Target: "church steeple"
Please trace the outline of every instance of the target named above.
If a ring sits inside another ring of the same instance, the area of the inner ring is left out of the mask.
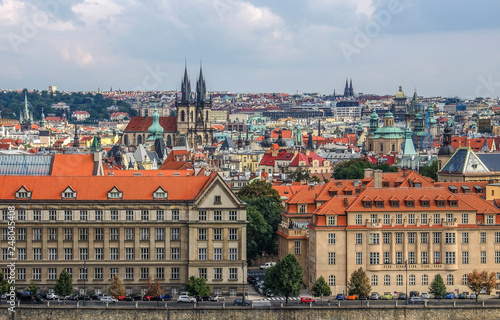
[[[352,77],[350,80],[349,95],[350,96],[354,97],[352,96],[354,96],[354,92],[352,84]]]
[[[348,97],[349,95],[348,79],[346,77],[346,80],[344,92],[344,97]]]
[[[185,103],[184,104],[191,102],[190,101],[191,90],[190,83],[187,72],[187,65],[185,61],[185,71],[183,80],[181,84],[181,103]]]
[[[206,87],[205,82],[202,71],[201,59],[200,61],[200,72],[196,87],[197,103],[199,103],[201,104],[206,102]]]

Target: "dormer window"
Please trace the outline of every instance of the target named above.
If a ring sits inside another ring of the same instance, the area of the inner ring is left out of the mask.
[[[370,201],[363,201],[363,204],[364,208],[371,208],[372,206],[372,202]]]
[[[413,200],[407,200],[406,203],[406,207],[410,208],[414,208],[415,206],[415,204]]]
[[[77,194],[76,191],[73,190],[71,186],[68,186],[62,193],[62,199],[76,199]]]
[[[458,206],[458,202],[455,198],[455,200],[450,200],[449,203],[451,207],[456,207]]]
[[[384,201],[375,201],[375,207],[378,208],[384,208]]]
[[[123,192],[121,192],[115,185],[108,193],[108,199],[122,199],[123,197]]]
[[[299,213],[306,213],[306,205],[304,204],[300,204],[299,207]]]
[[[383,187],[389,187],[389,181],[383,181],[382,184]]]
[[[391,200],[390,203],[391,207],[394,208],[399,208],[399,200]]]
[[[153,198],[156,199],[167,199],[168,197],[168,193],[161,187],[159,187],[153,194]]]
[[[16,193],[16,199],[30,199],[31,197],[32,192],[30,191],[23,185]]]
[[[436,205],[439,207],[445,207],[445,201],[443,200],[436,200]]]
[[[421,206],[424,207],[430,207],[430,201],[428,200],[422,200],[421,202]]]

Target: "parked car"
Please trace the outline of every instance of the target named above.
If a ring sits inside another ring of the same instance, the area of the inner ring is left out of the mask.
[[[208,301],[210,300],[210,296],[204,296],[200,297],[202,296],[197,296],[196,299],[198,301]]]
[[[214,295],[216,296],[212,296],[210,297],[210,301],[224,301],[226,300],[225,297],[223,297],[218,295]]]
[[[234,301],[234,305],[237,306],[250,306],[250,302],[248,300],[236,299]]]
[[[345,300],[346,298],[344,294],[337,294],[336,299],[337,300]]]
[[[477,297],[476,293],[471,293],[469,297],[471,299],[476,299]]]
[[[252,275],[248,275],[247,278],[247,283],[253,284],[257,279],[253,276]]]
[[[347,300],[355,300],[357,299],[357,295],[353,294],[348,294],[347,296]]]
[[[420,297],[414,296],[415,297],[410,298],[409,302],[412,304],[424,304],[427,300]]]
[[[429,293],[427,292],[423,292],[421,296],[423,299],[430,299],[431,297]]]
[[[467,295],[465,293],[461,293],[458,295],[458,299],[467,299]]]
[[[157,296],[150,295],[146,295],[143,297],[143,301],[153,301],[157,300]]]
[[[47,293],[46,299],[51,300],[55,300],[59,298],[59,296],[53,293],[49,293],[48,295]]]
[[[301,304],[307,304],[311,303],[314,304],[318,301],[317,300],[310,297],[302,297],[300,301]]]
[[[196,302],[196,298],[188,296],[189,295],[180,295],[177,300],[178,303],[182,303],[180,302],[187,303],[194,303]]]
[[[169,301],[173,299],[172,295],[165,293],[161,295],[160,298],[161,299],[165,301]]]
[[[359,300],[368,300],[368,297],[367,297],[363,295],[360,295],[356,298]]]
[[[128,296],[122,295],[124,296],[118,296],[114,298],[117,299],[119,301],[133,301],[133,297],[129,296]]]
[[[118,300],[110,296],[104,296],[100,298],[100,301],[103,303],[117,303],[118,301]]]
[[[419,296],[419,292],[417,291],[410,291],[410,295],[409,293],[410,298],[413,297],[417,297]]]
[[[407,298],[406,294],[404,293],[399,293],[398,298],[398,300],[406,300]]]
[[[393,298],[392,294],[389,292],[385,292],[383,296],[380,298],[383,300],[392,300]]]
[[[265,264],[260,266],[259,268],[262,270],[267,270],[267,269],[276,265],[276,262],[266,262]]]
[[[372,292],[370,296],[370,300],[378,300],[380,299],[380,295],[376,292]]]
[[[456,297],[454,293],[452,292],[448,292],[445,297],[445,299],[455,299]]]

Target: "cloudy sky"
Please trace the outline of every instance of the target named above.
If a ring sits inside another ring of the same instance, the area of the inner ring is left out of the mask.
[[[461,0],[188,0],[0,0],[0,89],[46,89],[50,83],[62,90],[122,89],[173,90],[180,87],[185,58],[193,87],[197,77],[201,58],[208,90],[228,90],[232,92],[317,92],[330,95],[334,89],[342,93],[346,77],[352,78],[356,93],[395,94],[400,84],[409,96],[415,88],[421,96],[500,96],[500,0],[467,1]]]

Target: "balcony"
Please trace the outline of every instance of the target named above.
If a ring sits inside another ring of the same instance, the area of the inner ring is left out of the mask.
[[[436,264],[408,264],[408,271],[413,270],[431,271],[434,270],[453,271],[458,269],[458,264],[444,264],[438,263]],[[400,264],[385,264],[371,265],[367,265],[367,271],[380,271],[384,270],[395,271],[405,271],[405,264],[404,263]]]
[[[382,219],[379,219],[375,222],[371,222],[370,219],[366,219],[365,222],[366,227],[369,228],[380,228],[382,225]]]
[[[442,226],[445,227],[457,227],[458,223],[457,222],[457,218],[454,218],[453,221],[447,221],[443,219],[442,220]]]
[[[278,227],[278,232],[280,232],[286,236],[291,237],[308,237],[309,233],[307,228],[289,228],[289,227],[286,223],[282,222]]]

